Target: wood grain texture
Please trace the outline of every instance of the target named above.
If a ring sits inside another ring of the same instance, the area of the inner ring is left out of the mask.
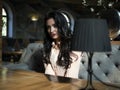
[[[38,73],[31,71],[16,70],[12,71],[14,70],[9,70],[6,68],[1,68],[0,71],[0,90],[78,90],[86,85],[86,81],[84,80],[73,79],[69,78],[58,77],[42,74],[44,73]],[[99,82],[93,82],[94,87],[98,90],[120,90],[120,89],[115,88],[106,86],[102,84]]]

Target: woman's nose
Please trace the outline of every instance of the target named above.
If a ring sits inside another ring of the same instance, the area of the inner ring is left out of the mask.
[[[54,26],[53,28],[52,26],[50,31],[53,32],[55,30]]]

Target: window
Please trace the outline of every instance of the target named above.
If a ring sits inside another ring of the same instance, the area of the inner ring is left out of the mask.
[[[66,14],[64,13],[62,13],[63,15],[66,19],[69,27],[70,27],[70,20]]]
[[[11,6],[10,2],[7,2],[3,0],[3,1],[2,5],[3,3],[2,11],[2,36],[4,37],[8,37],[12,38],[13,36],[13,8],[11,8]]]
[[[7,32],[8,24],[7,25],[8,20],[6,11],[3,7],[2,10],[2,36],[7,36]]]
[[[71,30],[73,34],[74,23],[74,19],[72,15],[72,14],[65,10],[60,10],[60,11],[64,16],[66,19],[68,23],[68,25],[71,29]]]

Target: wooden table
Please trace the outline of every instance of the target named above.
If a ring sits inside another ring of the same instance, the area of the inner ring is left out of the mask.
[[[59,79],[62,79],[61,82],[56,80],[58,78],[53,76],[42,74],[44,73],[37,73],[32,71],[16,70],[12,71],[14,70],[9,70],[6,68],[1,68],[0,71],[0,90],[78,90],[86,85],[86,81],[84,80],[73,79],[60,77]],[[99,82],[93,82],[93,84],[96,89],[97,90],[120,90],[120,89],[115,88],[108,86],[106,86],[102,84]],[[49,80],[52,79],[53,81]]]

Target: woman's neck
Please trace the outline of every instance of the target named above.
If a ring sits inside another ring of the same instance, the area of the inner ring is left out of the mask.
[[[60,44],[60,39],[55,39],[57,40],[54,40],[55,45],[59,46]]]
[[[52,46],[56,48],[56,49],[60,48],[60,41],[58,39],[56,42],[55,40],[52,44]]]

